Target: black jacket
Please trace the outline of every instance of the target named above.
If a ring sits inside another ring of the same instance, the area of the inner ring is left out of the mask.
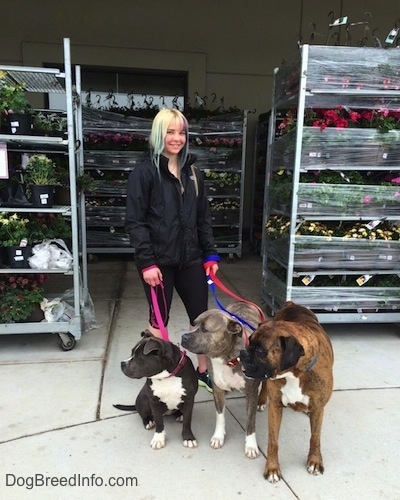
[[[209,205],[204,190],[204,181],[201,172],[196,169],[198,192],[197,196],[191,166],[196,158],[189,156],[185,164],[181,169],[181,181],[184,190],[181,194],[181,186],[177,178],[168,171],[168,158],[160,156],[160,178],[156,168],[152,163],[150,157],[134,168],[129,175],[127,194],[125,228],[130,237],[130,242],[135,250],[135,261],[139,270],[143,269],[152,265],[165,265],[179,267],[186,267],[198,262],[202,262],[204,258],[215,253]]]

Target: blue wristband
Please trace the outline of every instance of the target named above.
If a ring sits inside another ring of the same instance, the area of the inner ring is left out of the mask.
[[[204,264],[205,263],[212,261],[216,262],[220,262],[220,258],[219,255],[211,255],[207,256],[204,260]]]

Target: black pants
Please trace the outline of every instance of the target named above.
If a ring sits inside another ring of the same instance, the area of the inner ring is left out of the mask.
[[[159,266],[163,276],[163,286],[159,286],[155,287],[160,313],[166,327],[168,323],[174,288],[184,304],[190,323],[192,326],[194,321],[198,315],[207,310],[208,304],[208,287],[205,273],[201,262],[189,267],[181,269],[167,266]],[[159,329],[152,304],[151,292],[151,288],[143,279],[139,272],[149,305],[149,324],[155,328]]]

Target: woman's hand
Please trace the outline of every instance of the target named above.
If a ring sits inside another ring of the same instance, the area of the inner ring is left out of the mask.
[[[214,260],[211,260],[204,263],[203,266],[206,276],[210,276],[208,275],[213,274],[215,275],[219,268],[219,266],[218,261]]]
[[[150,268],[143,271],[142,275],[144,280],[148,285],[153,287],[161,284],[161,283],[163,279],[161,271],[157,266],[155,266]]]

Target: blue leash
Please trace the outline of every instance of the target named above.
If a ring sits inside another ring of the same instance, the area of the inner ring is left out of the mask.
[[[206,276],[207,282],[208,286],[209,285],[214,297],[214,299],[219,308],[220,309],[236,319],[242,324],[246,325],[251,331],[257,330],[256,329],[256,327],[255,327],[239,316],[227,310],[218,299],[216,292],[216,289],[214,281],[212,280],[210,276]]]

